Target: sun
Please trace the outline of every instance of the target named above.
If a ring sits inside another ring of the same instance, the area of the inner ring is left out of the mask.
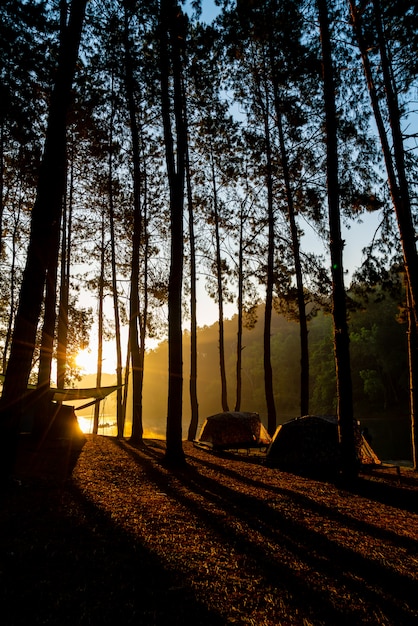
[[[75,358],[75,362],[78,368],[85,373],[94,373],[97,368],[97,357],[90,348],[89,348],[79,350]]]

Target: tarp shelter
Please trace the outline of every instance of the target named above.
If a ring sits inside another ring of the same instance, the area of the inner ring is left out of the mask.
[[[290,420],[277,428],[267,452],[266,460],[269,465],[291,472],[303,475],[332,476],[338,472],[341,464],[341,456],[338,435],[337,416],[319,416],[309,415]],[[355,424],[355,442],[359,464],[381,464],[377,456],[361,434],[359,428]]]
[[[46,393],[52,393],[51,400],[60,403],[69,401],[72,402],[78,400],[88,399],[92,398],[93,402],[102,400],[119,388],[116,384],[112,386],[107,386],[88,388],[60,388],[50,387]],[[28,391],[36,391],[36,385],[30,384],[28,386]],[[4,373],[0,373],[0,384],[3,383],[5,377]]]
[[[246,448],[267,446],[271,440],[259,417],[258,413],[246,412],[224,412],[207,417],[202,427],[198,439],[194,441],[196,445],[203,447],[220,450]]]
[[[105,387],[86,388],[78,389],[74,388],[60,389],[50,388],[53,393],[53,401],[59,402],[72,401],[93,398],[97,400],[101,400],[117,390],[119,386],[107,386]]]

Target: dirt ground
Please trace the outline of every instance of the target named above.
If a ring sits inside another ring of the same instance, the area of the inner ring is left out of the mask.
[[[1,513],[0,613],[3,626],[44,624],[57,625],[138,625],[142,626],[248,624],[257,626],[318,625],[411,625],[418,622],[418,475],[411,470],[379,469],[362,475],[351,489],[266,468],[256,457],[213,454],[184,443],[188,466],[175,472],[163,465],[164,442],[150,439],[141,449],[113,438],[88,436],[82,450],[69,450],[68,442],[54,441],[39,449],[29,442],[22,444],[15,481],[3,495]]]

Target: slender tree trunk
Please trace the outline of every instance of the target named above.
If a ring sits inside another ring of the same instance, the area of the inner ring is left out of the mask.
[[[131,441],[136,444],[141,444],[143,440],[141,366],[140,343],[138,330],[140,315],[139,280],[140,264],[140,253],[142,234],[141,193],[140,150],[139,132],[137,120],[135,97],[135,84],[130,39],[127,7],[125,2],[124,14],[125,83],[130,122],[132,149],[133,177],[134,203],[133,216],[132,251],[130,289],[129,346],[131,351],[133,401]]]
[[[5,372],[6,370],[13,327],[13,323],[16,311],[16,273],[17,245],[20,222],[21,206],[21,194],[18,202],[17,215],[15,215],[12,233],[12,248],[10,274],[10,279],[9,283],[10,287],[9,304],[9,319],[8,319],[4,345],[3,351],[2,372]]]
[[[140,310],[138,322],[139,326],[139,337],[140,345],[138,366],[139,370],[138,383],[139,387],[138,396],[138,401],[140,402],[139,411],[142,424],[143,408],[143,393],[144,373],[146,349],[146,341],[148,318],[148,268],[149,250],[148,217],[147,208],[148,202],[146,158],[145,155],[143,141],[142,142],[143,166],[142,168],[144,180],[143,191],[143,224],[142,228],[143,234],[143,244],[144,248],[143,255],[143,273],[142,288],[143,292],[142,305],[142,311]]]
[[[42,332],[37,386],[36,403],[34,412],[35,416],[34,433],[37,438],[42,438],[47,431],[49,426],[50,412],[50,396],[51,376],[55,331],[56,321],[57,317],[56,312],[57,276],[59,250],[60,228],[60,222],[55,222],[53,229],[53,239],[51,247],[51,252],[47,267],[45,297],[43,325]]]
[[[112,289],[115,326],[116,367],[117,389],[116,411],[117,427],[117,438],[123,438],[124,430],[122,403],[122,361],[121,342],[120,319],[117,277],[116,251],[115,228],[115,219],[113,169],[113,132],[114,110],[114,78],[112,69],[111,90],[111,109],[109,133],[108,175],[108,190],[109,212],[111,263]]]
[[[71,96],[71,90],[78,54],[79,45],[86,4],[86,0],[72,0],[69,21],[62,35],[59,60],[53,93],[51,99],[44,151],[38,180],[37,195],[32,213],[31,232],[14,329],[11,351],[2,392],[0,420],[2,424],[2,447],[0,451],[1,475],[4,476],[13,469],[16,450],[19,419],[30,373],[38,322],[40,316],[49,254],[51,247],[53,225],[60,220],[61,206],[65,182],[66,138],[66,118]]]
[[[131,357],[130,340],[128,335],[126,355],[125,364],[125,368],[123,377],[124,383],[122,398],[122,416],[123,422],[125,425],[126,421],[127,405],[129,386],[130,370]]]
[[[273,435],[276,429],[276,411],[273,384],[273,374],[271,360],[271,331],[273,300],[274,276],[274,255],[275,245],[274,238],[275,222],[273,204],[273,187],[270,146],[268,138],[267,157],[267,170],[266,177],[268,196],[268,244],[267,261],[266,294],[263,340],[264,382],[268,417],[267,421],[269,434]]]
[[[212,179],[213,201],[216,254],[216,269],[217,285],[218,307],[219,344],[219,356],[221,387],[221,404],[223,412],[229,411],[227,395],[227,385],[225,361],[224,323],[223,300],[222,269],[222,264],[220,242],[219,210],[218,201],[216,180],[215,167],[212,146],[211,147],[211,173]]]
[[[381,11],[380,4],[377,0],[373,0],[381,61],[381,66],[392,137],[392,150],[391,148],[368,55],[368,49],[363,34],[361,19],[361,11],[352,0],[350,2],[352,22],[362,59],[363,66],[374,115],[379,135],[388,178],[388,183],[399,230],[407,281],[407,291],[409,299],[408,314],[413,316],[416,326],[418,322],[418,257],[416,247],[415,234],[405,162],[405,154],[400,123],[401,119],[397,94],[387,48]],[[417,356],[413,351],[418,349],[418,345],[415,340],[416,330],[410,327],[408,334],[408,342],[411,391],[410,396],[411,423],[413,442],[414,465],[417,469],[416,422],[416,409],[417,405],[415,401],[418,360]]]
[[[63,206],[62,234],[61,253],[61,272],[58,326],[57,349],[57,384],[58,388],[64,388],[65,382],[67,363],[68,320],[69,296],[70,269],[71,263],[71,242],[72,220],[73,200],[74,178],[74,148],[71,152],[70,166],[68,203],[65,195]]]
[[[286,198],[287,208],[295,267],[300,341],[300,407],[301,415],[307,415],[309,411],[309,362],[308,339],[308,328],[306,311],[299,235],[296,220],[296,213],[294,205],[294,195],[292,189],[289,162],[283,127],[283,105],[280,93],[280,88],[276,68],[275,50],[273,45],[274,37],[274,30],[269,29],[269,52],[274,98],[274,105],[276,117],[276,125],[278,132],[280,154]],[[277,2],[273,1],[271,9],[271,28],[274,23],[273,17],[277,8]]]
[[[305,301],[302,267],[300,251],[300,245],[290,177],[289,165],[283,130],[281,108],[276,86],[275,106],[276,110],[276,122],[278,130],[282,169],[285,187],[289,222],[291,234],[292,246],[295,268],[300,340],[300,405],[301,415],[307,415],[309,412],[309,361],[308,338],[308,330]]]
[[[109,212],[110,232],[111,254],[112,287],[113,303],[115,326],[116,365],[117,391],[117,434],[118,438],[123,438],[124,427],[122,417],[122,364],[121,341],[119,305],[117,278],[116,255],[116,245],[114,227],[114,206],[112,184],[112,172],[110,168],[109,173]]]
[[[197,283],[196,260],[195,238],[194,225],[193,199],[192,194],[190,165],[189,158],[189,152],[187,149],[186,158],[186,175],[189,227],[190,255],[190,306],[191,328],[190,363],[190,377],[189,386],[191,406],[191,418],[188,431],[188,440],[193,441],[196,437],[199,418],[199,411],[197,389],[197,296],[196,291]]]
[[[267,194],[267,225],[268,233],[266,279],[266,295],[264,319],[263,344],[264,381],[267,412],[267,429],[270,435],[273,435],[276,429],[277,418],[274,394],[273,373],[271,359],[271,331],[275,265],[274,261],[275,249],[275,219],[274,208],[272,151],[270,133],[270,106],[268,90],[266,84],[262,86],[258,70],[254,70],[256,98],[262,114],[264,129],[265,155],[266,162],[265,167],[265,179]],[[264,67],[267,60],[263,59]]]
[[[236,394],[235,411],[240,411],[241,407],[242,383],[242,357],[243,313],[243,256],[244,252],[243,247],[243,213],[241,208],[240,217],[240,232],[239,237],[238,278],[237,327],[237,349],[236,372]]]
[[[167,169],[170,191],[171,259],[169,281],[168,308],[169,379],[165,461],[175,465],[184,463],[185,458],[182,443],[182,409],[183,389],[182,336],[182,291],[183,269],[183,217],[185,162],[187,142],[184,114],[185,110],[182,83],[182,48],[185,44],[184,16],[174,0],[162,0],[160,10],[160,57],[162,113]],[[170,113],[171,109],[170,96],[170,76],[172,72],[173,86],[173,108],[175,120],[176,149],[174,143]]]
[[[418,343],[417,330],[412,304],[409,286],[406,280],[407,311],[408,315],[408,329],[407,333],[408,345],[409,373],[410,406],[411,422],[411,435],[412,457],[414,470],[418,471],[418,427],[416,418],[418,401],[418,370],[417,355]]]
[[[105,211],[102,209],[101,230],[100,266],[100,272],[98,284],[98,347],[97,356],[96,379],[96,386],[98,389],[101,385],[102,380],[103,347],[103,332],[104,284],[105,260]],[[94,406],[93,431],[93,434],[97,435],[99,428],[100,406],[100,402],[96,402]]]
[[[1,258],[3,247],[2,237],[3,233],[3,224],[4,202],[4,123],[4,119],[2,113],[0,112],[1,117],[0,122],[0,258]]]
[[[321,40],[324,95],[327,162],[327,182],[330,240],[330,254],[331,258],[334,346],[337,386],[337,395],[338,403],[337,410],[339,434],[342,458],[342,470],[344,478],[351,479],[357,472],[356,453],[354,433],[351,374],[349,344],[349,334],[348,330],[343,265],[343,241],[341,235],[339,197],[337,119],[335,97],[334,71],[332,57],[327,0],[317,0]]]

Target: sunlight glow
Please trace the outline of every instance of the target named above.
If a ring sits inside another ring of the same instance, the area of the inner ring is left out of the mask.
[[[82,432],[86,434],[90,434],[92,432],[93,426],[93,421],[91,417],[77,416],[77,420],[79,425]]]
[[[81,369],[85,373],[95,373],[97,366],[97,357],[90,348],[86,348],[79,351],[76,356],[75,360],[77,367]]]

